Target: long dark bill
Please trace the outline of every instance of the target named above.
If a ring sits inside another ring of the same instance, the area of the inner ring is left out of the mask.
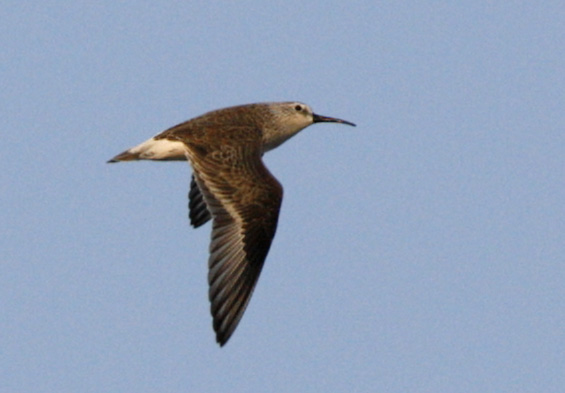
[[[353,123],[345,120],[324,116],[313,114],[313,123],[329,122],[338,123],[344,124],[352,126],[357,126]]]

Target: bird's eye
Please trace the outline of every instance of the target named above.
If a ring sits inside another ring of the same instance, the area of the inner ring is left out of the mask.
[[[300,105],[296,105],[294,109],[297,111],[302,111],[303,109],[304,108]]]

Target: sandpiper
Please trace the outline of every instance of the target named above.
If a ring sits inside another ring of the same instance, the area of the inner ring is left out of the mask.
[[[263,163],[262,157],[264,153],[277,147],[300,131],[313,123],[330,122],[356,126],[351,122],[315,114],[308,105],[298,102],[248,104],[212,111],[168,129],[148,140],[112,158],[108,163],[137,160],[188,160],[193,170],[189,195],[189,216],[192,227],[198,228],[212,218],[212,229],[209,262],[209,296],[216,339],[221,347],[227,342],[237,326],[246,308],[261,271],[275,233],[284,189]]]

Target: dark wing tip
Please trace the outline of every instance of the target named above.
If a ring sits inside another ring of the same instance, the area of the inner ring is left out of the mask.
[[[222,347],[226,344],[229,339],[230,336],[225,336],[224,334],[220,334],[219,332],[217,333],[216,334],[216,341],[220,347]]]

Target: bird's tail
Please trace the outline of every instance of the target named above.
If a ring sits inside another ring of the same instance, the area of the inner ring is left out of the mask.
[[[117,155],[111,159],[106,162],[109,163],[115,163],[121,161],[128,161],[139,160],[140,154],[141,153],[133,153],[129,151],[131,150],[127,150]]]
[[[144,142],[119,154],[106,162],[113,163],[123,161],[148,160],[186,160],[186,156],[185,153],[186,149],[183,143],[179,141],[175,141],[164,139],[158,139],[152,138]]]

